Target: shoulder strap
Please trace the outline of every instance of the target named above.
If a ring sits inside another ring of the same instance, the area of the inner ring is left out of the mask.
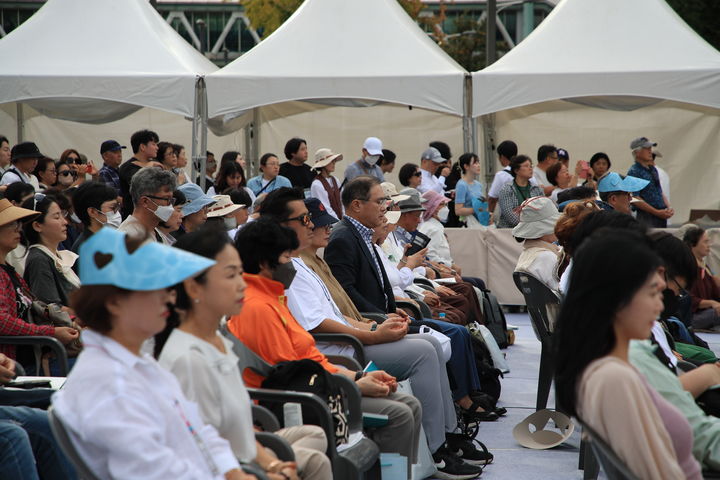
[[[275,177],[272,181],[268,182],[265,186],[261,188],[257,194],[258,195],[259,195],[271,185],[276,181],[277,177]],[[261,178],[261,183],[262,181],[262,176]]]

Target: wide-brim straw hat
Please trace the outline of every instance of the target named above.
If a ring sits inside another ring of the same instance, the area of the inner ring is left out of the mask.
[[[211,197],[217,202],[208,208],[207,216],[208,218],[223,217],[236,211],[246,206],[243,204],[234,204],[230,196],[228,195],[216,195]]]
[[[15,206],[7,199],[0,199],[0,226],[6,225],[15,221],[37,216],[41,213],[39,212]]]
[[[328,165],[334,161],[339,161],[343,159],[343,155],[334,153],[331,149],[326,148],[322,148],[317,150],[315,154],[315,162],[312,167],[314,169],[319,169]]]

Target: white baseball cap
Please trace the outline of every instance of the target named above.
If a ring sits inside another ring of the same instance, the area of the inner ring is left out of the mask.
[[[364,141],[363,148],[371,155],[383,155],[382,148],[382,143],[380,139],[376,137],[369,137]]]

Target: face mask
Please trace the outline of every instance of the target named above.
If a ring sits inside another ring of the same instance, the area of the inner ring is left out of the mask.
[[[449,211],[448,207],[445,206],[440,209],[437,214],[440,221],[440,222],[445,223],[447,222],[449,215]]]
[[[122,223],[122,219],[121,215],[119,211],[114,211],[116,212],[110,212],[105,214],[106,218],[106,225],[110,226],[117,229],[120,225]]]
[[[272,274],[272,279],[281,283],[285,289],[289,288],[296,274],[296,271],[292,262],[288,262],[283,264],[279,264]]]
[[[171,217],[175,210],[173,206],[158,206],[154,212],[155,216],[163,222],[167,222]]]
[[[235,217],[225,217],[223,219],[226,231],[227,230],[231,230],[236,228],[237,226],[237,221]]]
[[[60,175],[59,178],[59,183],[64,186],[68,186],[72,184],[74,180],[74,178],[70,175]]]
[[[206,164],[206,168],[210,170],[214,170],[217,166],[217,165],[216,161],[208,161]]]
[[[370,165],[373,166],[377,163],[380,157],[380,155],[367,155],[364,159],[365,162]]]
[[[82,223],[82,222],[73,211],[70,216],[71,221],[75,223]]]

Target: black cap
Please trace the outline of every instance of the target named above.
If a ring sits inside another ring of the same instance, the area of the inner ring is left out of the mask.
[[[311,215],[312,221],[315,227],[324,227],[338,222],[338,219],[327,212],[327,210],[320,200],[316,198],[311,197],[304,200],[306,207]]]
[[[106,140],[108,141],[104,141],[101,145],[100,152],[101,155],[106,152],[109,151],[116,151],[118,150],[128,148],[125,146],[120,145],[117,141],[113,140]]]
[[[17,160],[28,158],[40,158],[45,157],[39,150],[35,143],[31,142],[22,142],[12,147],[11,154],[11,161],[14,162]]]
[[[557,151],[557,153],[558,157],[566,159],[570,160],[569,159],[569,154],[566,150],[562,148],[558,148]]]

